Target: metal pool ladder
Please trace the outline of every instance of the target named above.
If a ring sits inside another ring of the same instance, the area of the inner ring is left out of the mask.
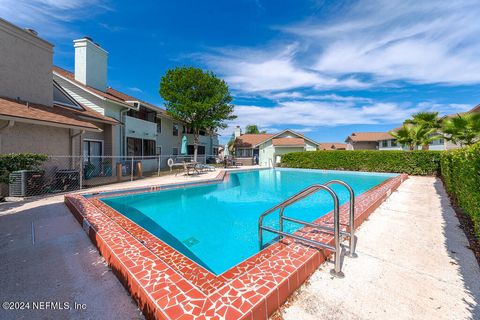
[[[349,252],[346,253],[350,257],[356,257],[355,248],[356,239],[354,234],[355,200],[355,195],[353,190],[346,182],[339,180],[332,180],[324,184],[315,184],[308,187],[261,214],[258,221],[258,237],[260,249],[263,249],[263,230],[280,235],[280,237],[290,237],[308,244],[325,248],[335,253],[334,269],[330,270],[335,277],[343,278],[344,274],[341,270],[341,242],[343,237],[349,237]],[[285,216],[284,213],[285,208],[321,190],[323,190],[330,194],[334,203],[334,224],[333,228]],[[321,242],[297,235],[284,232],[283,227],[284,220],[300,224],[314,228],[319,229],[324,232],[333,233],[334,237],[334,246]],[[328,186],[333,184],[338,184],[344,186],[349,192],[350,199],[349,206],[349,215],[348,232],[340,231],[339,200],[337,194]],[[263,221],[264,217],[274,212],[279,209],[279,229],[277,230],[263,225]]]

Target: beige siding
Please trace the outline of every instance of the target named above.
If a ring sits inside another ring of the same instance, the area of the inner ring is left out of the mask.
[[[0,96],[9,97],[15,99],[18,97],[22,100],[48,105],[53,105],[52,63],[53,46],[30,33],[14,26],[0,18]]]

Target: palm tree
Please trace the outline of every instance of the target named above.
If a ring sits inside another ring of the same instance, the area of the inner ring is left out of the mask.
[[[408,146],[409,150],[415,150],[417,145],[416,142],[415,138],[415,134],[413,130],[413,125],[404,124],[401,128],[395,131],[390,132],[390,135],[395,138],[397,142],[404,146]]]
[[[443,125],[443,131],[446,139],[451,141],[455,143],[458,143],[462,146],[466,145],[467,146],[471,145],[480,140],[480,113],[465,113],[467,114],[460,115],[444,120]]]
[[[420,112],[413,114],[411,119],[404,120],[404,124],[422,125],[426,128],[433,128],[437,129],[441,128],[441,119],[438,117],[439,113],[437,112]]]
[[[416,143],[421,146],[422,146],[422,150],[429,150],[429,145],[435,140],[440,139],[444,136],[438,134],[437,131],[439,129],[433,128],[429,128],[421,125],[417,125],[415,129],[416,137]]]
[[[399,144],[408,146],[409,150],[416,150],[418,146],[422,146],[422,150],[429,150],[429,144],[433,141],[442,137],[442,136],[436,134],[437,129],[433,128],[429,128],[426,124],[421,125],[421,124],[414,125],[412,124],[404,124],[401,128],[396,131],[389,132],[396,139]]]

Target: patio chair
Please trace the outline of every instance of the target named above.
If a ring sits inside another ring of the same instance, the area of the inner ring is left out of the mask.
[[[187,176],[194,174],[200,174],[200,172],[197,167],[198,164],[196,163],[188,163],[184,161],[183,164],[184,171],[184,175],[188,175]]]
[[[198,166],[200,170],[205,172],[206,171],[215,171],[215,166],[204,164],[200,164],[196,165]]]

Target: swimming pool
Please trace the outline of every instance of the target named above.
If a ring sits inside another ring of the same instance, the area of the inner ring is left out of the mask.
[[[126,195],[105,197],[100,200],[154,235],[178,251],[216,275],[220,274],[259,252],[257,222],[260,214],[304,188],[313,184],[320,184],[335,179],[340,179],[351,185],[357,197],[396,174],[346,172],[292,169],[276,169],[274,170],[257,170],[230,173],[230,177],[221,183]],[[332,199],[326,193],[320,192],[300,201],[284,210],[287,216],[308,221],[316,220],[333,209]],[[337,193],[342,204],[348,201],[348,192],[342,186],[331,186]],[[271,215],[264,220],[265,225],[275,227],[278,222],[277,215]],[[285,231],[292,232],[302,226],[285,223]],[[266,232],[264,238],[266,242],[274,240],[274,235]]]

